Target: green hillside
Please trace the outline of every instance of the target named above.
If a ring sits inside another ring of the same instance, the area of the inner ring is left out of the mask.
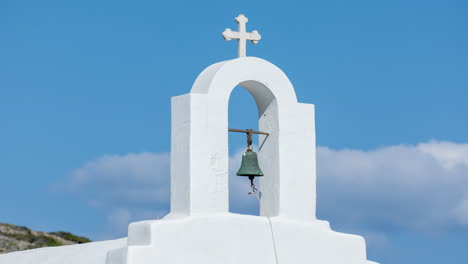
[[[88,238],[79,236],[66,232],[61,231],[48,233],[39,231],[32,230],[26,227],[18,226],[10,224],[0,223],[0,254],[5,253],[23,250],[45,247],[68,245],[92,242]]]

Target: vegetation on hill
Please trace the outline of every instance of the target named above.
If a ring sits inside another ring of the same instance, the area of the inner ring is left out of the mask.
[[[0,223],[0,254],[5,253],[36,248],[67,245],[78,244],[92,242],[88,238],[74,235],[68,232],[64,232],[62,231],[49,233],[32,230],[26,227],[18,226],[10,224]]]
[[[57,232],[52,232],[48,234],[55,235],[69,241],[76,242],[74,243],[80,244],[84,243],[91,242],[91,240],[85,237],[77,236],[68,232],[59,231]]]

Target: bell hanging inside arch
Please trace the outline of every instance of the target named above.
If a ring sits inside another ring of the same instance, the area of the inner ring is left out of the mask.
[[[241,165],[236,175],[239,176],[248,176],[252,190],[249,194],[256,194],[260,200],[260,193],[255,186],[254,181],[254,177],[265,176],[260,168],[257,155],[253,150],[252,141],[253,134],[262,134],[267,136],[270,134],[263,132],[259,131],[255,131],[252,129],[243,130],[237,129],[229,129],[229,131],[247,133],[247,149],[244,153],[242,157]]]
[[[263,176],[264,175],[259,166],[258,160],[257,153],[253,152],[249,147],[245,153],[243,154],[240,168],[238,171],[236,175],[239,176],[248,176],[248,177],[253,179],[253,177]]]
[[[247,129],[245,131],[247,135],[247,149],[244,153],[242,157],[241,166],[238,172],[237,171],[237,176],[248,176],[251,181],[251,182],[253,186],[253,181],[254,177],[260,176],[264,175],[259,166],[258,160],[257,153],[253,152],[252,141],[252,137],[254,133],[255,133],[253,129]]]

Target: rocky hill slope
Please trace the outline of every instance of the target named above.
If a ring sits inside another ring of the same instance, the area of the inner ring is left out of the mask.
[[[30,249],[43,247],[58,246],[84,243],[91,242],[88,238],[77,236],[67,232],[55,232],[47,233],[38,231],[34,231],[26,227],[17,226],[9,224],[0,223],[0,254],[10,252]]]

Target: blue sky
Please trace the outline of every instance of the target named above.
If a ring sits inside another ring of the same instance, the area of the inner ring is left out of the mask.
[[[264,58],[282,68],[294,84],[299,101],[315,104],[318,151],[318,217],[327,220],[337,230],[362,234],[369,243],[369,258],[384,263],[462,263],[468,261],[468,123],[468,3],[464,1],[193,1],[20,1],[0,1],[0,221],[48,231],[65,230],[99,239],[124,236],[127,222],[165,215],[168,205],[168,153],[170,149],[170,97],[188,92],[197,75],[209,64],[236,57],[236,42],[224,42],[220,33],[226,28],[236,29],[233,18],[241,12],[249,16],[248,30],[257,30],[263,35],[259,45],[248,44],[247,55]],[[247,93],[239,88],[234,91],[230,105],[230,126],[240,128],[255,127],[255,104]],[[233,194],[233,211],[255,213],[255,206],[249,197]],[[233,165],[244,142],[244,137],[230,135],[230,144]],[[242,183],[233,181],[232,191],[243,187]]]

